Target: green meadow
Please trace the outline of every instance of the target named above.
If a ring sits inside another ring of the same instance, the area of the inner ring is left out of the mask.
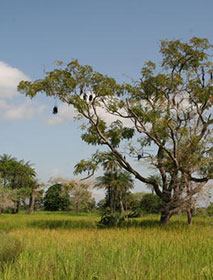
[[[182,280],[193,279],[213,279],[213,218],[194,218],[192,227],[187,225],[184,217],[174,217],[168,226],[158,225],[159,216],[149,216],[142,218],[128,220],[122,228],[102,229],[97,228],[96,224],[99,219],[97,215],[86,214],[76,215],[64,212],[39,212],[31,215],[23,214],[14,215],[4,214],[0,216],[0,280],[42,280],[46,279],[63,280],[81,280],[109,280],[113,279],[122,280],[160,279],[165,280],[178,279]]]

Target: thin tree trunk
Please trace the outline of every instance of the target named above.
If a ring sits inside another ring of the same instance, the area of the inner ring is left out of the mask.
[[[15,214],[19,213],[20,207],[20,198],[17,202],[16,207],[13,212],[13,214]]]
[[[192,209],[188,209],[190,210],[187,210],[187,220],[189,225],[192,225]]]
[[[122,200],[120,198],[120,204],[121,212],[124,212],[124,208]]]
[[[79,212],[79,202],[77,198],[75,206],[75,211],[78,212]]]
[[[109,186],[108,190],[109,200],[109,206],[112,211],[113,209],[113,201],[112,194],[112,190]]]
[[[30,199],[29,209],[28,212],[29,214],[33,213],[34,209],[36,194],[34,190],[33,189]]]

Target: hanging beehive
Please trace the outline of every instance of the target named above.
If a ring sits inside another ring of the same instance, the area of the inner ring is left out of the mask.
[[[59,113],[58,112],[58,108],[59,107],[55,106],[54,105],[52,113],[55,114]]]

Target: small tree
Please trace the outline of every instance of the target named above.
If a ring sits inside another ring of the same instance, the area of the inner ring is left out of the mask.
[[[105,172],[103,176],[98,177],[97,180],[96,187],[100,188],[104,188],[106,191],[106,195],[105,199],[106,203],[105,207],[110,207],[111,211],[125,212],[124,211],[126,207],[129,193],[129,190],[133,188],[133,181],[131,177],[131,174],[125,171],[118,170],[120,171],[110,172]]]
[[[45,194],[44,200],[44,204],[45,210],[50,211],[54,211],[65,210],[69,207],[70,203],[70,199],[68,194],[65,192],[64,192],[61,184],[55,184],[48,188],[47,192]]]
[[[91,185],[90,183],[85,183],[79,180],[68,180],[64,185],[64,187],[69,195],[70,197],[70,204],[71,208],[77,212],[81,210],[85,210],[87,211],[92,210],[95,206],[95,201],[93,197],[92,198]]]

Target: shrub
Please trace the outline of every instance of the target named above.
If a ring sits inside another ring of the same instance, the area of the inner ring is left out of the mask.
[[[195,211],[195,216],[200,217],[208,217],[208,215],[207,208],[197,208]]]
[[[156,214],[161,212],[162,206],[162,202],[160,198],[157,195],[153,194],[145,194],[142,199],[141,202],[141,210],[147,213],[151,213]]]
[[[206,209],[209,216],[213,216],[213,203],[209,203],[211,204],[206,208],[208,209]]]
[[[123,215],[119,212],[112,212],[110,208],[106,208],[106,210],[101,217],[100,223],[99,221],[97,225],[99,227],[112,227],[121,226],[124,222],[125,220]]]
[[[142,210],[139,208],[135,210],[133,210],[126,215],[126,218],[137,218],[142,216]]]
[[[23,247],[20,241],[19,240],[9,236],[10,235],[4,234],[0,234],[0,263],[2,267],[5,263],[11,263],[15,262],[23,250]]]

